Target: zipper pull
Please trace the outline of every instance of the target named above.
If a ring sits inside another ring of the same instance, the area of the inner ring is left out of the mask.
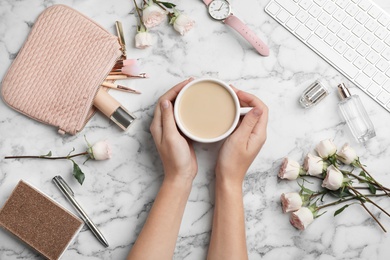
[[[121,46],[122,55],[124,59],[127,59],[126,51],[125,40],[122,25],[123,24],[119,21],[117,21],[115,22],[117,33],[119,43]]]

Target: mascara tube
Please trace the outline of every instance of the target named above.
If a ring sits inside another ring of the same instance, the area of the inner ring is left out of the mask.
[[[99,89],[97,94],[94,100],[94,106],[115,123],[123,130],[127,130],[129,126],[133,123],[136,117],[128,111],[114,98],[105,91],[101,89]]]

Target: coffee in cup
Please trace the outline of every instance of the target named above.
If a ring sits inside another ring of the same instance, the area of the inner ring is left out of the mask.
[[[220,141],[232,133],[238,122],[240,114],[244,114],[252,108],[240,108],[238,98],[233,89],[225,83],[216,79],[206,78],[192,81],[183,88],[176,99],[175,104],[174,111],[176,122],[179,128],[185,135],[194,140],[199,142],[208,143]]]

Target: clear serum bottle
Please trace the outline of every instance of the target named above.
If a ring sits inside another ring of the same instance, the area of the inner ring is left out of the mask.
[[[343,83],[338,85],[338,92],[341,99],[339,106],[341,112],[354,137],[356,138],[358,142],[365,142],[372,138],[376,136],[374,127],[358,95],[351,95],[347,87]]]

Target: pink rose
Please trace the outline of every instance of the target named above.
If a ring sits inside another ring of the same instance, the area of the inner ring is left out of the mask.
[[[344,164],[349,165],[355,162],[358,158],[358,157],[354,149],[348,145],[348,143],[347,143],[345,144],[344,144],[340,151],[339,150],[337,154],[338,156],[337,158],[344,163]]]
[[[148,3],[143,11],[142,20],[146,28],[151,28],[156,26],[163,22],[166,17],[167,13],[158,6],[152,2]]]
[[[334,166],[332,165],[327,168],[327,174],[324,180],[323,179],[322,187],[324,187],[330,190],[336,190],[340,188],[342,186],[344,178],[343,174]]]
[[[186,34],[186,33],[192,29],[195,23],[191,18],[184,14],[178,14],[178,16],[172,21],[174,21],[173,24],[174,29],[182,35]]]
[[[289,158],[284,158],[280,170],[278,174],[278,177],[282,179],[294,180],[297,179],[301,171],[301,168],[299,163]]]
[[[323,158],[327,158],[335,154],[337,150],[337,148],[332,141],[332,140],[329,139],[321,141],[318,145],[317,144],[316,150],[320,157]]]
[[[111,148],[108,142],[106,141],[100,141],[96,143],[88,150],[88,151],[91,157],[91,159],[98,160],[105,160],[111,158],[112,152]]]
[[[303,207],[298,210],[292,213],[290,217],[290,223],[295,227],[300,230],[302,230],[306,229],[309,224],[314,220],[314,217],[312,212],[309,208],[305,207]]]
[[[301,208],[301,207],[303,203],[301,196],[297,193],[296,192],[292,192],[290,193],[284,193],[281,195],[281,199],[282,207],[284,213],[295,211]]]
[[[135,47],[140,49],[144,49],[152,45],[152,38],[151,34],[146,31],[143,32],[141,31],[137,33],[135,37]]]
[[[313,176],[321,176],[323,172],[324,162],[321,157],[316,156],[309,153],[305,158],[303,167],[307,174]]]

